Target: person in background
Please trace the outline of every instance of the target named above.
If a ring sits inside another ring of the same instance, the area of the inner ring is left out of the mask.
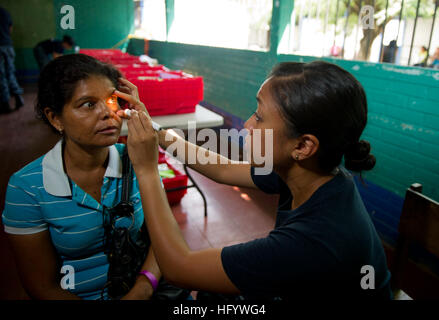
[[[393,63],[395,63],[395,61],[398,49],[397,42],[396,40],[391,40],[389,43],[389,45],[383,47],[382,62]]]
[[[12,31],[12,20],[10,15],[4,8],[0,7],[0,113],[6,113],[11,111],[11,108],[9,104],[9,100],[11,95],[15,96],[16,106],[15,104],[16,110],[25,104],[22,97],[23,90],[18,83],[15,74],[15,68],[14,64],[15,52],[12,43],[11,35]]]
[[[439,69],[439,47],[437,48],[436,48],[435,52],[431,58],[431,64],[428,66],[436,69]]]
[[[40,42],[35,46],[33,50],[35,58],[39,66],[40,70],[53,59],[63,54],[65,50],[71,50],[75,44],[71,36],[65,35],[62,40],[50,39],[45,40]]]
[[[338,46],[334,44],[331,48],[330,51],[330,55],[334,57],[339,57],[341,54],[341,48]]]
[[[428,49],[424,46],[422,46],[418,55],[417,60],[419,61],[413,66],[425,67],[427,66],[428,54]]]

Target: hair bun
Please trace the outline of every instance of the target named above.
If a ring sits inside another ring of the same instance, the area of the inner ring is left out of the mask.
[[[345,167],[350,170],[359,172],[365,170],[371,170],[375,166],[376,160],[375,156],[370,153],[371,147],[369,142],[364,140],[360,140],[355,143],[351,144],[348,148],[345,153]]]

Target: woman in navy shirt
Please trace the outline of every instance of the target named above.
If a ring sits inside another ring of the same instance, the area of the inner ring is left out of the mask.
[[[261,145],[262,155],[273,157],[273,172],[268,175],[258,175],[256,168],[265,165],[256,163],[252,155],[251,163],[237,163],[178,138],[166,141],[166,131],[155,133],[141,102],[126,94],[118,95],[131,102],[139,112],[133,113],[128,123],[128,151],[137,175],[146,220],[157,261],[165,277],[170,281],[183,287],[220,293],[239,294],[252,298],[282,299],[326,297],[352,299],[359,298],[390,299],[389,274],[382,244],[366,210],[350,173],[340,165],[343,157],[345,168],[358,172],[373,169],[376,158],[370,154],[370,143],[359,139],[367,123],[367,103],[365,93],[360,83],[348,72],[333,64],[317,61],[310,63],[282,63],[275,67],[257,94],[258,108],[245,124],[249,134],[245,142],[254,146],[256,129],[262,129],[261,141],[265,141],[264,136],[272,131],[273,137],[272,155],[267,145]],[[173,143],[186,148],[186,157],[180,155],[180,159],[185,162],[192,151],[201,152],[217,160],[215,164],[188,164],[194,169],[220,183],[260,189],[266,192],[281,194],[275,228],[264,238],[227,247],[193,251],[189,249],[169,208],[157,174],[157,149],[158,141],[165,148]],[[130,88],[135,97],[136,87]]]

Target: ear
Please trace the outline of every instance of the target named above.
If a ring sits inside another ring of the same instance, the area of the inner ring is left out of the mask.
[[[65,129],[64,128],[60,119],[58,115],[55,114],[53,110],[47,107],[45,108],[44,109],[44,113],[46,117],[51,124],[57,131],[61,132]]]
[[[308,134],[306,134],[296,139],[296,145],[291,152],[291,156],[295,161],[299,161],[304,160],[311,157],[318,151],[319,147],[319,141],[314,135]]]

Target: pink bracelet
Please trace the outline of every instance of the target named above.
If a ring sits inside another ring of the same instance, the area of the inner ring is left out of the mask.
[[[147,277],[151,284],[153,288],[153,291],[156,291],[158,285],[158,281],[154,275],[150,272],[146,270],[143,270],[138,273],[144,275]]]

